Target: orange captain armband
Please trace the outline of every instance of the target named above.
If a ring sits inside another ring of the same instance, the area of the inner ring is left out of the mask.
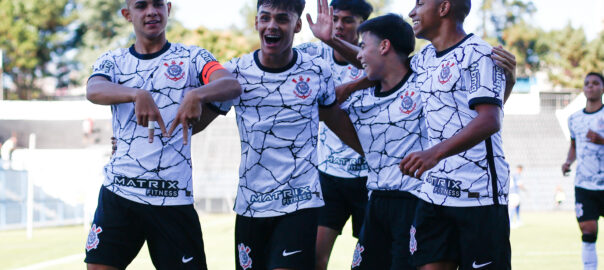
[[[209,79],[213,72],[218,70],[225,69],[218,61],[211,61],[206,64],[203,69],[201,73],[201,79],[203,84],[205,85],[209,83]]]

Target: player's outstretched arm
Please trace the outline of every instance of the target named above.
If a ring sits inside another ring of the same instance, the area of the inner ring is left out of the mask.
[[[368,76],[364,76],[356,80],[348,82],[340,85],[335,88],[336,95],[338,104],[341,104],[348,99],[349,96],[354,92],[360,90],[365,89],[376,86],[380,82],[376,81],[371,81],[366,77]]]
[[[490,104],[480,104],[475,106],[475,110],[478,112],[478,116],[471,121],[457,134],[446,140],[445,140],[426,150],[409,154],[401,162],[399,167],[403,174],[409,175],[418,178],[426,171],[434,167],[439,161],[448,157],[465,151],[484,141],[492,135],[500,130],[501,126],[501,109],[499,106]]]
[[[359,47],[349,43],[335,36],[333,30],[333,7],[329,6],[327,0],[317,0],[317,22],[313,23],[311,16],[307,12],[307,19],[310,28],[314,36],[337,51],[351,64],[359,68],[363,68],[360,62],[356,57],[360,49]]]
[[[168,136],[165,125],[158,108],[150,93],[146,90],[127,87],[114,83],[101,76],[97,76],[90,78],[87,84],[87,99],[94,104],[105,105],[109,105],[133,102],[135,103],[135,112],[137,119],[137,124],[146,127],[148,126],[149,121],[157,121],[163,136]],[[153,142],[152,128],[150,130],[149,142]]]
[[[566,161],[562,164],[562,174],[566,176],[571,171],[570,168],[573,162],[575,161],[576,157],[576,146],[575,139],[571,139],[571,141]]]
[[[327,107],[321,107],[319,111],[320,120],[324,122],[327,126],[331,130],[346,144],[362,156],[365,156],[357,134],[355,129],[349,117],[345,111],[340,108],[337,104]]]
[[[238,97],[242,92],[241,86],[228,70],[223,69],[214,71],[210,76],[209,82],[203,86],[192,90],[187,93],[181,103],[174,121],[171,126],[168,132],[169,137],[180,123],[183,127],[183,144],[188,144],[188,129],[189,125],[199,121],[202,114],[202,104],[207,103],[221,101],[226,101]]]
[[[506,87],[504,95],[504,104],[509,97],[516,82],[516,58],[513,54],[506,50],[500,45],[493,48],[493,53],[491,57],[495,62],[496,65],[504,69],[506,80]]]

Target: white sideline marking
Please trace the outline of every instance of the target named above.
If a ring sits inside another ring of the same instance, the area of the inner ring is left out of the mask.
[[[16,268],[12,270],[32,270],[43,269],[48,267],[67,263],[78,260],[83,260],[85,256],[84,255],[83,253],[79,253],[81,254],[76,254],[56,259],[43,262],[27,266],[20,268]]]

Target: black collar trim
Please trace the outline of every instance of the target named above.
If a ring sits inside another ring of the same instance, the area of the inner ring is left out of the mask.
[[[170,42],[166,42],[166,43],[162,48],[162,49],[157,52],[149,54],[141,54],[135,51],[134,44],[129,48],[129,52],[134,56],[139,59],[144,60],[148,60],[153,59],[161,55],[170,49],[171,45],[171,43]]]
[[[375,88],[374,96],[377,97],[386,97],[398,91],[407,81],[410,77],[413,72],[410,68],[407,73],[401,81],[390,90],[385,92],[381,92],[381,84],[378,84]]]
[[[297,61],[298,55],[297,50],[293,49],[293,55],[292,59],[286,66],[279,68],[271,68],[263,66],[260,61],[259,56],[259,51],[261,50],[256,50],[254,53],[254,60],[259,69],[266,72],[273,73],[281,73],[286,71],[293,67]]]
[[[448,48],[440,52],[436,52],[436,57],[441,57],[445,55],[462,44],[463,43],[468,39],[474,35],[475,34],[471,33],[467,35],[466,35],[461,41],[451,47]]]
[[[594,114],[600,111],[604,108],[604,105],[602,105],[599,109],[593,112],[587,112],[585,107],[583,110],[583,113],[588,114]]]

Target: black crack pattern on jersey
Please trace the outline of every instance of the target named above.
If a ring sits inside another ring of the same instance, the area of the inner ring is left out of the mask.
[[[232,102],[237,114],[237,123],[240,135],[242,151],[239,189],[236,210],[240,215],[251,216],[272,216],[283,215],[307,206],[310,200],[322,200],[317,177],[315,149],[317,145],[318,107],[330,99],[335,100],[335,96],[329,96],[327,86],[333,84],[330,72],[324,70],[326,64],[318,57],[307,59],[309,55],[301,54],[301,58],[287,71],[278,74],[261,71],[249,55],[234,59],[225,65],[242,85],[243,94]]]
[[[138,125],[134,109],[134,103],[112,105],[114,135],[118,141],[118,149],[116,154],[105,168],[108,177],[113,179],[107,179],[104,185],[111,190],[142,203],[157,205],[169,205],[168,200],[184,196],[192,198],[192,186],[190,148],[182,144],[182,126],[178,126],[175,130],[172,138],[165,138],[161,136],[161,130],[156,126],[153,144],[148,143],[148,128]],[[185,47],[181,45],[171,46],[168,51],[155,59],[143,60],[133,57],[128,50],[122,50],[118,53],[110,54],[112,63],[116,63],[112,77],[114,82],[123,82],[123,86],[148,90],[159,109],[167,130],[174,122],[174,117],[186,90],[200,86],[199,77],[200,69],[204,62],[198,62],[208,57],[205,50],[194,47]],[[161,65],[177,65],[181,72],[180,77],[170,78],[166,68]],[[183,168],[190,171],[187,173],[179,173]],[[141,195],[140,189],[146,190],[146,194]],[[179,178],[182,174],[186,179]]]
[[[426,149],[428,145],[424,122],[425,124],[424,114],[418,92],[414,85],[415,78],[413,75],[408,83],[403,85],[400,89],[386,97],[377,97],[373,95],[374,88],[355,93],[352,97],[348,111],[361,141],[369,167],[367,186],[369,190],[394,190],[412,192],[418,192],[421,185],[420,180],[407,176],[403,176],[399,168],[400,161],[408,154]],[[404,112],[402,100],[408,97],[413,110]]]
[[[492,66],[491,49],[480,43],[468,41],[462,44],[441,58],[435,58],[435,49],[431,45],[423,49],[412,61],[412,68],[419,73],[419,82],[427,116],[427,125],[430,144],[434,145],[456,135],[475,117],[476,113],[472,108],[475,102],[501,105],[504,82],[503,72],[500,67]],[[423,191],[425,197],[432,203],[445,205],[460,200],[474,200],[476,205],[493,204],[493,194],[492,183],[493,179],[497,179],[498,192],[497,196],[507,198],[508,175],[502,176],[502,171],[498,167],[496,176],[491,174],[483,141],[473,148],[442,161],[434,169],[430,171],[425,179],[429,183],[435,183],[433,193]],[[509,170],[502,151],[495,151],[493,157],[496,163]],[[462,172],[471,172],[471,178],[455,179]],[[435,192],[440,195],[438,201],[430,198]],[[445,176],[452,176],[452,181],[437,179]],[[488,74],[492,74],[492,78],[485,79],[484,71]],[[462,181],[460,185],[454,181]],[[455,189],[447,189],[453,185]]]
[[[575,180],[575,186],[591,190],[604,190],[604,146],[595,144],[590,142],[587,137],[588,130],[592,130],[602,136],[604,135],[604,109],[593,113],[586,113],[582,110],[572,114],[569,118],[568,123],[571,136],[575,141],[576,156],[577,164]]]

